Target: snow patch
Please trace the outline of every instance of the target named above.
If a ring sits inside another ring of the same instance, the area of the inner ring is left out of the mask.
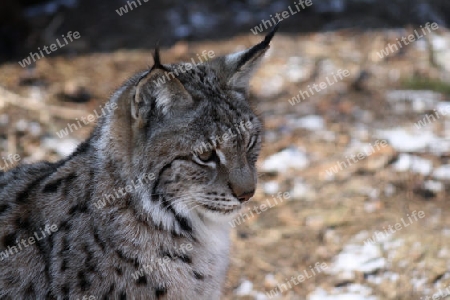
[[[325,125],[325,124],[324,120],[322,116],[315,115],[311,115],[295,120],[289,119],[287,123],[294,128],[302,128],[310,130],[319,130],[324,129]]]
[[[380,138],[387,139],[392,147],[396,150],[400,152],[420,152],[431,151],[438,155],[450,151],[450,141],[437,137],[434,133],[430,131],[420,130],[413,130],[409,131],[403,128],[398,128],[390,130],[380,130],[377,134]]]
[[[309,159],[304,151],[302,151],[292,145],[291,147],[283,150],[269,157],[263,162],[262,169],[267,172],[283,172],[289,169],[295,169],[300,170],[306,168],[309,164]]]
[[[334,289],[328,292],[321,288],[317,288],[314,292],[308,295],[308,300],[377,300],[378,298],[371,295],[373,290],[369,287],[358,284],[352,284],[346,287],[332,288]]]
[[[430,160],[424,159],[420,157],[402,153],[397,161],[393,166],[394,170],[400,172],[404,172],[409,171],[422,174],[423,175],[427,175],[431,173],[433,166],[432,162]]]
[[[448,165],[443,165],[435,169],[433,173],[433,177],[436,179],[441,180],[450,180],[450,164],[446,164]]]

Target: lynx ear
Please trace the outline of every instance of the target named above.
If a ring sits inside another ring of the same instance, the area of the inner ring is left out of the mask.
[[[134,96],[131,102],[131,114],[134,119],[144,121],[146,116],[154,109],[163,115],[173,115],[180,111],[183,111],[193,103],[192,97],[177,78],[170,78],[167,74],[171,71],[160,63],[158,48],[157,50],[156,48],[154,57],[155,65],[141,76],[135,86]]]
[[[245,92],[247,92],[249,87],[249,82],[253,74],[256,70],[264,54],[270,47],[270,42],[278,29],[279,22],[265,38],[263,41],[249,49],[236,53],[230,54],[212,61],[211,62],[213,68],[216,69],[218,75],[222,83],[231,88]]]

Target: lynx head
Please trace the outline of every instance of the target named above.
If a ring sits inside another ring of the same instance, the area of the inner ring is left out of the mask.
[[[127,172],[132,174],[153,173],[157,177],[149,189],[148,203],[143,203],[144,209],[151,212],[163,208],[169,210],[180,217],[194,213],[217,220],[221,218],[226,220],[233,216],[253,195],[256,187],[257,175],[255,165],[261,146],[262,124],[252,110],[248,100],[249,81],[265,53],[276,30],[276,27],[262,42],[247,50],[217,58],[194,66],[186,63],[172,64],[161,64],[158,51],[154,55],[155,62],[152,68],[135,76],[119,91],[120,95],[110,100],[119,102],[113,117],[118,119],[111,126],[113,144],[109,144],[108,148],[122,164],[128,166]]]

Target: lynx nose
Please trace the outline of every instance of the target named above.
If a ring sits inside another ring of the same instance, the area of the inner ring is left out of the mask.
[[[240,195],[237,195],[238,200],[242,203],[246,202],[252,197],[253,197],[255,191],[253,190],[254,191],[247,192]]]
[[[255,174],[251,172],[251,170],[247,167],[243,168],[238,168],[231,170],[229,180],[229,186],[232,191],[234,196],[242,203],[246,202],[253,196],[255,192],[256,184]]]

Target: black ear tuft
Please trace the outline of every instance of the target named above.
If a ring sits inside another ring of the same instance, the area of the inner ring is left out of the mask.
[[[164,67],[161,63],[159,50],[159,46],[157,45],[155,48],[155,50],[153,56],[154,62],[153,66],[148,68],[148,70],[141,75],[136,82],[135,85],[136,87],[140,82],[140,81],[147,77],[153,70],[160,69],[166,71],[168,71],[166,67]]]
[[[262,41],[258,44],[254,46],[244,55],[242,57],[238,65],[239,67],[244,64],[252,57],[257,53],[264,50],[268,49],[271,41],[277,31],[279,27],[280,22],[278,22],[273,28],[266,36],[263,41]]]
[[[153,70],[154,69],[159,69],[163,68],[163,67],[160,60],[159,46],[158,45],[155,47],[155,51],[153,56],[154,60]]]
[[[265,39],[261,42],[266,48],[269,45],[273,37],[278,30],[279,28],[280,22],[278,22],[270,32],[266,35]]]
[[[166,71],[169,71],[166,67],[161,64],[160,56],[159,45],[157,44],[155,48],[154,55],[153,54],[154,64],[150,70],[150,71],[154,70],[159,69]]]
[[[277,23],[271,31],[266,36],[263,41],[248,49],[237,53],[233,53],[211,61],[210,64],[217,74],[221,81],[226,87],[247,93],[249,89],[249,82],[253,74],[256,70],[264,55],[270,46],[270,43],[279,27],[279,23]]]

